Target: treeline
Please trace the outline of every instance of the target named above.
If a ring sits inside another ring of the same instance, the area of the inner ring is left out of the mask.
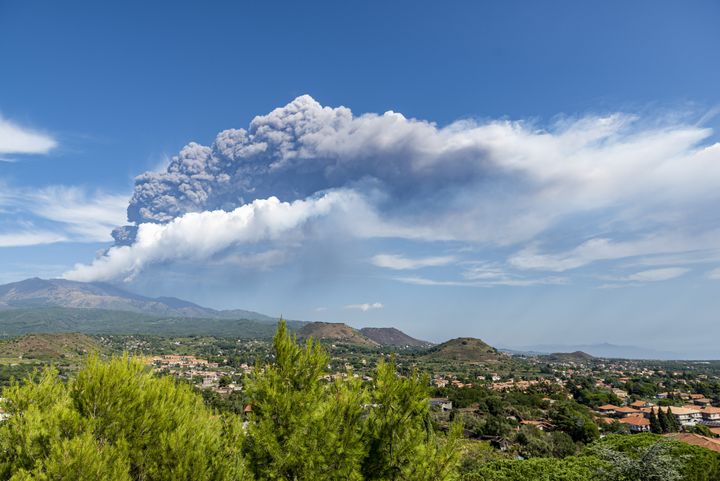
[[[211,409],[191,387],[167,377],[155,377],[138,358],[123,356],[104,361],[92,356],[75,377],[66,381],[51,368],[5,388],[3,406],[8,416],[0,425],[0,479],[15,481],[231,481],[306,481],[375,480],[379,481],[524,480],[681,480],[704,481],[718,479],[720,462],[716,452],[646,436],[612,436],[591,445],[581,453],[560,459],[540,458],[525,461],[501,459],[473,448],[487,444],[461,439],[462,427],[456,422],[444,433],[433,427],[429,410],[427,379],[416,372],[400,377],[392,363],[379,362],[371,383],[351,377],[327,381],[328,356],[317,343],[298,345],[281,322],[273,342],[273,360],[257,368],[244,387],[251,409],[243,415]],[[558,420],[567,418],[568,430],[577,429],[578,440],[589,437],[582,423],[578,426],[576,413],[559,408]]]

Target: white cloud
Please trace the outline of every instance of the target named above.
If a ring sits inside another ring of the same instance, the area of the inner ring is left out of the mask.
[[[715,268],[707,273],[707,277],[710,279],[715,280],[720,280],[720,268]]]
[[[0,117],[0,156],[11,154],[45,154],[57,146],[56,140],[48,135],[19,125],[4,118]]]
[[[637,282],[653,282],[664,281],[674,279],[684,275],[691,270],[687,268],[675,267],[670,267],[668,268],[652,269],[639,272],[632,274],[626,277],[626,280]]]
[[[95,241],[106,242],[112,240],[110,233],[114,227],[126,220],[127,194],[110,194],[102,192],[90,193],[77,187],[51,186],[30,192],[27,191],[21,196],[26,208],[33,214],[48,220],[59,223],[76,239],[88,242]]]
[[[68,239],[58,233],[38,230],[39,231],[26,231],[22,231],[7,233],[0,233],[0,248],[5,247],[16,247],[37,245],[48,244],[66,241]]]
[[[26,219],[23,223],[27,223],[29,219],[41,221],[45,224],[43,232],[39,235],[22,235],[29,242],[33,239],[37,239],[36,244],[48,243],[46,239],[53,239],[53,242],[67,241],[80,242],[107,242],[113,240],[110,234],[114,226],[126,219],[127,194],[110,194],[99,191],[91,193],[78,187],[52,186],[37,189],[15,188],[3,184],[0,194],[0,208],[4,209],[6,214]],[[21,228],[16,235],[27,229]],[[5,224],[10,224],[6,219]]]
[[[494,279],[473,281],[439,280],[416,276],[409,276],[407,277],[399,277],[393,278],[397,281],[413,285],[430,286],[445,286],[486,288],[503,286],[512,287],[523,287],[547,285],[563,285],[567,284],[569,280],[565,277],[553,276],[536,278],[504,277]]]
[[[89,265],[76,265],[73,270],[65,274],[66,278],[83,281],[131,278],[150,265],[163,262],[184,261],[205,261],[231,248],[239,248],[243,245],[285,240],[294,237],[302,237],[304,228],[309,227],[310,221],[328,219],[334,214],[339,218],[347,218],[347,211],[353,207],[356,198],[351,192],[335,191],[317,198],[292,202],[281,202],[276,198],[257,200],[228,212],[220,210],[186,214],[167,224],[144,223],[139,226],[137,238],[133,245],[112,247],[108,252]]]
[[[540,253],[535,246],[528,247],[511,256],[508,261],[514,267],[522,269],[534,269],[561,272],[578,268],[599,261],[615,260],[648,255],[674,254],[691,253],[695,251],[704,251],[715,248],[720,240],[720,230],[710,230],[691,236],[681,232],[659,233],[630,240],[616,241],[606,238],[594,238],[586,241],[571,250],[553,254]]]
[[[512,276],[505,270],[496,264],[484,262],[469,262],[470,266],[465,269],[463,276],[465,279],[478,281],[479,280],[489,281],[490,280],[495,280],[510,279]]]
[[[383,303],[375,302],[373,303],[351,304],[345,306],[345,309],[356,309],[365,312],[371,310],[375,310],[384,308]]]
[[[399,255],[391,254],[379,254],[372,257],[370,261],[376,266],[396,270],[412,270],[427,267],[432,267],[448,265],[456,261],[455,256],[441,256],[417,258],[410,258]]]
[[[668,267],[662,268],[646,270],[623,276],[602,276],[599,278],[613,282],[597,286],[601,289],[611,289],[629,287],[640,287],[649,282],[660,282],[674,279],[683,276],[691,270],[683,267]]]

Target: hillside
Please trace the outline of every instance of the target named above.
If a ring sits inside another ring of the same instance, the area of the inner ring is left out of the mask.
[[[305,338],[311,337],[318,340],[368,347],[379,347],[379,343],[372,340],[365,336],[360,332],[343,323],[313,322],[302,327],[298,332],[298,338]]]
[[[48,307],[95,309],[132,312],[147,315],[228,319],[246,319],[263,322],[275,323],[275,318],[255,312],[240,309],[223,311],[208,308],[183,300],[172,297],[151,298],[130,292],[106,283],[88,283],[57,279],[47,279],[33,278],[0,286],[0,309],[7,309]]]
[[[380,345],[387,346],[401,347],[405,348],[410,347],[429,347],[433,345],[432,343],[416,339],[395,328],[363,328],[359,330],[361,334]]]
[[[253,338],[272,338],[277,324],[268,322],[244,319],[193,318],[178,316],[155,316],[131,312],[83,308],[25,308],[0,310],[0,337],[11,337],[31,333],[66,333],[75,332],[87,334],[142,334],[168,336],[180,336],[203,335],[220,337]],[[305,323],[298,321],[286,321],[291,330],[299,330]]]
[[[575,352],[563,353],[553,353],[547,356],[550,360],[564,362],[584,362],[589,361],[595,359],[595,357],[585,352],[581,351],[573,351]]]
[[[87,335],[75,333],[67,334],[32,334],[5,341],[0,341],[0,358],[48,359],[68,358],[77,357],[93,352],[102,350],[99,343]]]
[[[479,339],[473,338],[456,338],[429,349],[425,355],[426,358],[440,360],[450,360],[468,362],[476,362],[497,361],[501,359],[506,359],[507,355],[501,353],[496,349]]]

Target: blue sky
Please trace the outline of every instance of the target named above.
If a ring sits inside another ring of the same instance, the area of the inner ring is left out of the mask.
[[[718,111],[720,100],[719,30],[720,8],[716,2],[454,2],[450,5],[433,2],[271,2],[198,4],[194,2],[0,2],[0,282],[38,276],[111,281],[150,295],[174,295],[217,307],[240,307],[309,320],[344,321],[356,326],[391,324],[431,341],[469,334],[499,345],[612,342],[712,356],[716,349],[720,255]],[[130,229],[123,248],[109,235],[116,226],[144,224],[137,235]]]

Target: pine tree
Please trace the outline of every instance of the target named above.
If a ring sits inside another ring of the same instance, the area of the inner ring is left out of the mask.
[[[657,413],[657,417],[661,430],[658,434],[671,432],[672,426],[672,422],[667,416],[665,412],[658,406]],[[654,411],[651,411],[653,414],[654,416]]]
[[[170,479],[177,481],[227,481],[241,479],[244,471],[242,458],[238,450],[241,430],[236,420],[217,417],[205,407],[202,400],[189,386],[178,383],[169,377],[155,378],[141,360],[125,356],[104,362],[93,356],[73,380],[64,384],[54,369],[45,370],[36,381],[32,376],[22,383],[16,383],[3,391],[8,417],[0,426],[0,479],[27,480],[53,480],[164,481]]]
[[[680,424],[677,419],[677,418],[672,412],[670,407],[668,406],[666,414],[666,416],[669,422],[669,432],[679,432],[681,428]]]
[[[320,345],[309,339],[303,348],[288,332],[285,323],[281,321],[273,342],[274,361],[270,364],[257,367],[255,377],[245,386],[253,408],[250,416],[244,446],[249,468],[257,479],[290,480],[383,480],[443,481],[454,477],[457,461],[457,443],[462,433],[459,425],[454,425],[448,437],[438,437],[432,430],[429,415],[427,378],[414,374],[408,377],[399,376],[393,363],[379,362],[372,386],[364,385],[350,374],[344,379],[326,381],[328,357]]]
[[[368,481],[375,480],[403,480],[424,481],[445,480],[452,476],[457,457],[457,442],[461,434],[460,425],[455,425],[451,430],[450,436],[443,442],[433,433],[429,416],[428,391],[428,379],[415,372],[406,378],[398,376],[394,362],[387,363],[382,360],[378,363],[375,381],[370,396],[371,409],[367,421],[364,434],[364,440],[369,449],[362,467],[363,478]]]
[[[281,321],[273,341],[274,363],[256,367],[255,375],[245,388],[252,404],[244,449],[251,470],[257,479],[318,480],[361,480],[360,465],[366,452],[361,441],[363,408],[366,403],[364,392],[359,381],[350,376],[346,380],[324,381],[329,358],[319,344],[309,340],[302,348],[288,332],[285,322]]]
[[[659,419],[655,414],[654,410],[651,410],[649,418],[650,424],[650,428],[651,432],[655,434],[659,434],[663,433],[663,429],[662,424]]]

